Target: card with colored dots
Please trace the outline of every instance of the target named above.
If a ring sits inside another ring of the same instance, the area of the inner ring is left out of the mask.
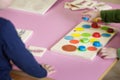
[[[102,25],[95,22],[91,23],[87,22],[82,22],[76,26],[67,34],[58,42],[54,45],[53,46],[51,49],[53,51],[57,52],[61,54],[66,54],[71,55],[78,56],[85,59],[93,60],[101,48],[105,46],[113,37],[117,32],[115,28],[113,28],[110,26]]]
[[[36,46],[29,46],[28,49],[32,54],[34,56],[42,57],[45,52],[46,52],[47,48],[40,47]]]
[[[33,32],[32,30],[19,29],[16,29],[19,37],[20,37],[23,42],[25,42],[29,39]]]

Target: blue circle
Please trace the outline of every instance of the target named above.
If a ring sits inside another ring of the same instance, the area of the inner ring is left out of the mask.
[[[101,35],[104,37],[110,37],[111,35],[112,34],[104,33]]]
[[[97,47],[101,47],[101,43],[99,41],[95,41],[94,43],[93,41],[93,46]]]
[[[81,51],[86,51],[86,47],[84,46],[80,46],[77,48]]]
[[[81,27],[86,28],[91,28],[91,26],[87,24],[85,24]]]
[[[72,40],[74,38],[71,36],[65,36],[64,39],[68,40]]]

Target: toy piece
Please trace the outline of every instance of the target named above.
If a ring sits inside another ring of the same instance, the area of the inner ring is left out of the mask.
[[[85,21],[88,21],[90,19],[87,17],[83,17],[81,18]]]
[[[102,18],[97,17],[99,18],[95,18],[94,17],[93,22],[100,23],[102,24],[104,22],[100,19]]]
[[[92,28],[99,28],[100,27],[97,22],[92,22],[92,26],[91,24]]]

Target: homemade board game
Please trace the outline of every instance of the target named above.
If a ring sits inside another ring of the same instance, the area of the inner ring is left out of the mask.
[[[18,34],[18,35],[24,43],[29,39],[33,32],[32,30],[19,29],[16,29]]]
[[[66,54],[71,55],[78,56],[85,59],[93,60],[101,48],[105,46],[113,37],[117,32],[115,28],[113,28],[110,26],[106,25],[102,25],[95,22],[91,23],[87,22],[82,22],[76,26],[67,34],[51,48],[51,50],[57,52],[61,54]]]
[[[11,6],[10,7],[14,9],[26,11],[36,13],[44,14],[54,5],[57,0],[13,0],[13,2]]]

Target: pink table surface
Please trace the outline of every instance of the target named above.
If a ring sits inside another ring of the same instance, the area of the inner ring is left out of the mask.
[[[38,62],[40,63],[44,63],[49,64],[54,66],[56,70],[56,73],[49,76],[50,77],[54,78],[56,80],[98,80],[99,78],[113,62],[115,60],[104,60],[98,57],[98,56],[92,61],[86,60],[75,56],[65,55],[60,54],[50,51],[50,48],[67,33],[76,25],[81,22],[81,14],[82,10],[80,11],[73,11],[64,8],[64,2],[68,0],[58,0],[58,2],[44,15],[37,14],[33,14],[28,12],[24,12],[10,9],[0,11],[0,16],[8,19],[12,21],[16,27],[16,28],[20,28],[29,29],[33,30],[34,32],[31,38],[26,42],[26,46],[32,45],[37,46],[44,47],[48,49],[46,53],[41,58],[39,57],[35,57]],[[116,48],[120,47],[118,44],[120,40],[120,33],[118,33],[110,42],[107,46],[116,47]],[[115,8],[120,8],[120,5],[114,4],[109,4]],[[120,24],[110,24],[117,27],[120,26]]]

